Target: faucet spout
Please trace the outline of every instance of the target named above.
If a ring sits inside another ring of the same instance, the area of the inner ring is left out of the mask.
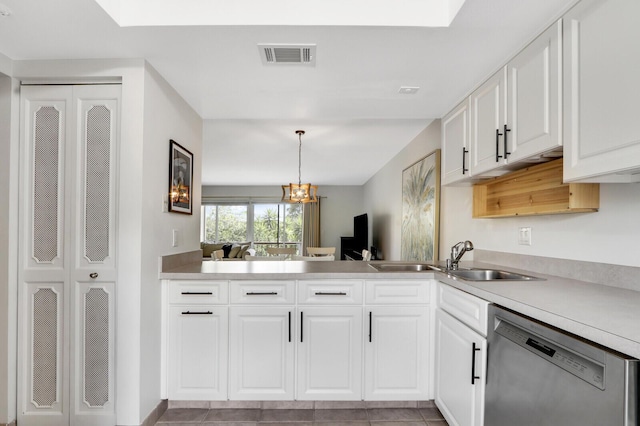
[[[453,246],[452,245],[451,252],[451,258],[447,260],[447,269],[458,270],[458,263],[464,254],[465,253],[474,249],[473,243],[468,240],[459,242]]]

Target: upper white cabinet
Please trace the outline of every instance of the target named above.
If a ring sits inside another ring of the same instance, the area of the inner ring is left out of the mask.
[[[470,179],[469,164],[469,100],[467,98],[443,118],[441,123],[442,143],[442,184],[445,185],[468,180]]]
[[[640,43],[640,26],[637,21],[640,14],[640,2],[636,0],[583,0],[565,15],[564,52],[564,112],[565,122],[564,181],[579,180],[597,182],[640,182]]]
[[[512,164],[525,161],[537,160],[542,156],[551,152],[550,157],[558,156],[562,145],[561,129],[562,117],[562,93],[561,89],[562,63],[562,51],[560,43],[563,23],[559,21],[544,32],[525,48],[507,64],[471,93],[468,98],[442,119],[442,176],[444,185],[501,175],[517,167]]]
[[[562,52],[560,40],[562,39],[562,20],[550,27],[513,59],[507,66],[508,91],[506,127],[501,130],[504,149],[502,153],[509,163],[532,159],[541,154],[555,151],[552,157],[561,156],[562,140],[561,130],[562,118],[562,93],[561,89],[562,65]]]
[[[470,95],[470,140],[471,144],[470,153],[471,162],[470,171],[472,176],[492,176],[497,174],[487,172],[495,169],[505,163],[504,149],[500,146],[503,140],[501,137],[506,118],[506,98],[507,80],[506,67],[495,74]]]

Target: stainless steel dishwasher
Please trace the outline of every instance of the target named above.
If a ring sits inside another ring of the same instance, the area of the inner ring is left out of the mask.
[[[639,422],[638,361],[567,334],[556,329],[497,306],[491,306],[489,312],[488,349],[488,364],[485,405],[485,426],[574,426],[637,426]]]

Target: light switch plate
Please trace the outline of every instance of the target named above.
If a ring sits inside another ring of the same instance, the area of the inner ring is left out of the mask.
[[[518,240],[518,244],[523,245],[531,245],[531,227],[520,227],[519,229]]]

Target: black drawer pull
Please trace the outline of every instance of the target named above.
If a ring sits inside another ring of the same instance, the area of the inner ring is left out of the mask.
[[[288,314],[288,341],[291,342],[292,335],[291,330],[291,311],[289,311]]]
[[[182,315],[211,315],[214,314],[210,311],[202,312],[199,311],[195,312],[188,311],[184,311],[183,310]]]
[[[247,292],[246,294],[247,296],[256,295],[278,295],[278,292]]]
[[[315,295],[319,296],[330,295],[345,296],[348,294],[345,292],[315,292]]]
[[[300,314],[300,341],[302,344],[303,340],[303,320],[304,322],[303,315],[303,311],[301,311]]]
[[[372,313],[370,310],[369,315],[369,342],[372,342]]]
[[[185,295],[213,295],[213,293],[211,292],[183,292],[180,294]]]

